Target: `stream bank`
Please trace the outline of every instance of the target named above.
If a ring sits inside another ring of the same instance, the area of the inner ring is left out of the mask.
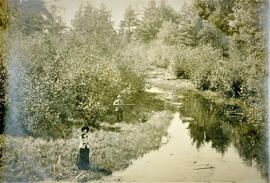
[[[143,157],[133,162],[133,164],[125,170],[121,172],[115,172],[109,180],[105,178],[105,182],[113,181],[128,182],[202,182],[245,183],[265,183],[266,181],[262,179],[255,166],[246,166],[240,158],[238,154],[232,146],[227,149],[226,154],[221,154],[213,149],[210,143],[207,144],[199,150],[193,147],[190,141],[190,136],[188,130],[188,123],[184,123],[181,121],[181,117],[179,113],[175,113],[168,130],[169,138],[168,143],[162,146],[159,150],[150,152]]]
[[[148,92],[155,93],[159,99],[165,100],[165,108],[174,112],[174,117],[168,131],[168,143],[164,144],[157,150],[151,152],[138,159],[133,161],[132,165],[122,171],[114,172],[112,176],[104,178],[102,181],[107,182],[188,182],[223,182],[246,183],[266,183],[267,179],[264,174],[265,172],[265,167],[261,144],[261,140],[256,130],[244,123],[243,116],[237,109],[232,108],[230,115],[219,106],[220,102],[216,103],[208,98],[200,94],[195,88],[193,84],[186,80],[182,80],[168,79],[168,75],[161,70],[150,73],[148,79],[149,85]]]

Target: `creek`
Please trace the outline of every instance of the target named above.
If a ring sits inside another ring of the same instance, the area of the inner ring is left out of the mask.
[[[264,148],[263,132],[253,124],[247,121],[246,115],[241,108],[241,107],[235,104],[218,104],[210,100],[195,92],[187,92],[183,90],[174,89],[171,87],[163,88],[152,85],[146,92],[154,94],[155,98],[163,101],[163,109],[172,111],[174,115],[168,130],[168,136],[163,138],[163,145],[157,150],[149,153],[138,159],[133,161],[132,165],[123,171],[115,172],[109,179],[126,182],[217,182],[252,183],[263,183],[267,182],[266,171],[266,155]]]

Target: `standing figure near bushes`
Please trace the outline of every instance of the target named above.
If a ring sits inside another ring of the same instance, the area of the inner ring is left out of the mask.
[[[123,121],[123,105],[124,105],[123,101],[121,97],[121,95],[118,95],[116,100],[114,101],[113,106],[115,107],[115,111],[117,116],[117,120],[118,122]]]
[[[80,141],[79,149],[79,153],[77,157],[77,161],[79,170],[89,170],[90,166],[89,165],[89,155],[90,151],[89,136],[89,127],[85,126],[81,128]]]

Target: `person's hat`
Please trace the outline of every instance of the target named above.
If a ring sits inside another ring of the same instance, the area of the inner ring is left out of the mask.
[[[82,133],[84,130],[88,130],[86,131],[89,132],[89,127],[87,126],[85,126],[81,128]]]

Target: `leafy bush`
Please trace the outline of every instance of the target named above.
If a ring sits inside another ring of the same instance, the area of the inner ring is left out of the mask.
[[[143,91],[144,85],[143,77],[135,66],[126,64],[127,57],[119,56],[118,52],[105,54],[99,52],[98,47],[92,47],[92,42],[86,39],[79,33],[68,33],[62,36],[56,36],[40,33],[24,38],[19,37],[12,44],[18,44],[11,49],[8,68],[9,72],[9,107],[7,127],[8,133],[19,134],[26,134],[36,136],[49,137],[64,137],[71,133],[70,129],[74,126],[89,125],[97,127],[108,112],[113,108],[112,104],[117,95],[121,93],[124,98],[132,98],[136,97],[138,93]],[[15,126],[22,129],[15,130]]]
[[[172,49],[168,46],[165,45],[158,41],[155,41],[150,44],[149,43],[149,47],[147,51],[147,57],[150,63],[158,67],[165,68],[167,68],[172,60],[173,60],[171,53],[172,53]]]
[[[211,73],[214,68],[212,63],[218,62],[220,57],[220,52],[216,50],[215,50],[209,46],[203,46],[205,47],[192,48],[180,47],[177,51],[177,55],[174,64],[175,68],[174,72],[178,77],[189,78],[193,80],[199,89],[200,88],[207,89],[211,87],[211,84],[210,79]]]

